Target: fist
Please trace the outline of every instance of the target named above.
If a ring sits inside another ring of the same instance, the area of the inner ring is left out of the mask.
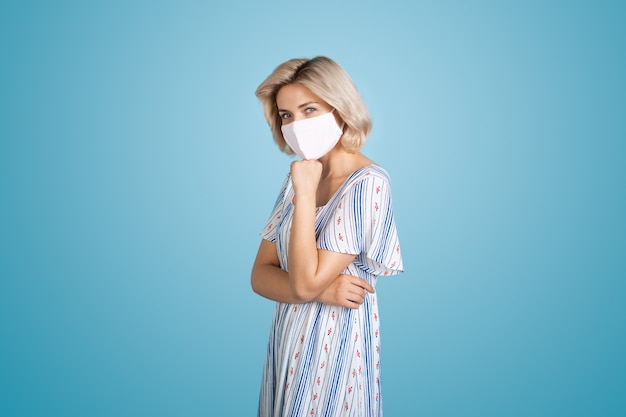
[[[291,163],[290,171],[292,179],[292,183],[296,194],[304,195],[315,196],[321,178],[322,168],[322,163],[317,160],[301,160],[299,161],[295,161]]]

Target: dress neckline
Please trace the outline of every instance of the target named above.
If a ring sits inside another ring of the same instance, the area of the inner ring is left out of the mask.
[[[363,170],[375,168],[380,166],[373,164],[369,164],[357,169],[348,175],[346,178],[324,205],[316,206],[316,215],[320,212],[330,204],[356,176],[360,174]]]

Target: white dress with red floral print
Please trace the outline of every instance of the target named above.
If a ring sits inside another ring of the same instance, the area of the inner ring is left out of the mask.
[[[368,293],[363,304],[356,310],[313,302],[302,304],[276,303],[263,373],[258,413],[258,417],[335,416],[381,417],[382,413],[380,374],[380,334],[377,295]],[[403,270],[400,249],[392,210],[390,182],[387,172],[379,166],[371,165],[355,171],[344,183],[326,205],[317,209],[316,218],[317,248],[327,250],[358,255],[343,273],[365,278],[374,287],[379,276],[394,275]],[[261,235],[265,239],[276,243],[282,269],[288,270],[288,245],[293,213],[291,177],[287,175],[269,220]]]

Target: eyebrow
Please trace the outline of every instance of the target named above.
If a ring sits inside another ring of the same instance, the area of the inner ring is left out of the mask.
[[[319,106],[319,103],[314,101],[311,101],[304,103],[298,106],[299,110],[300,109],[304,107],[308,106],[312,104],[318,104]],[[278,108],[278,112],[290,112],[287,110]]]

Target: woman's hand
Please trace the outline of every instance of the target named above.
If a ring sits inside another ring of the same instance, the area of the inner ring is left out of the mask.
[[[313,300],[324,303],[323,304],[339,306],[356,309],[363,303],[366,296],[366,292],[375,293],[374,288],[366,281],[355,276],[342,274],[332,281],[330,285],[324,289],[320,295]]]
[[[316,160],[302,160],[300,161],[295,161],[291,163],[290,171],[292,179],[292,183],[296,197],[301,196],[315,197],[320,180],[322,171],[322,163]]]

